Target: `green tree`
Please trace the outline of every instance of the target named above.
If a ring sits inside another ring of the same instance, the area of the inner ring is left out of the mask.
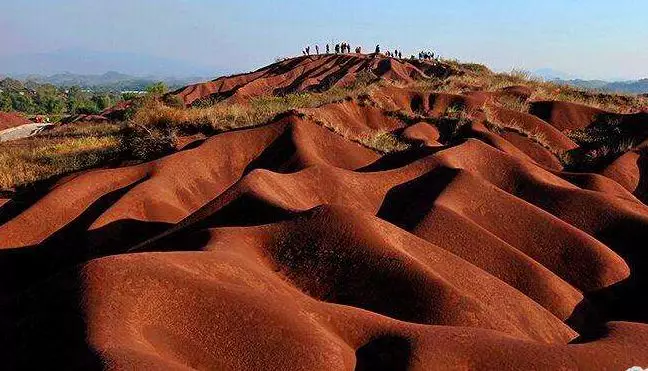
[[[37,113],[46,114],[60,114],[64,112],[66,108],[64,96],[54,85],[47,84],[37,87],[35,94],[35,102]]]
[[[146,90],[148,95],[156,96],[160,96],[168,92],[168,88],[164,82],[158,82],[148,86]]]
[[[2,92],[1,94],[0,92],[0,111],[8,112],[13,110],[13,107],[11,97],[6,93]]]
[[[114,104],[109,94],[96,94],[92,96],[91,100],[96,106],[99,111],[102,111],[110,107]]]
[[[25,93],[16,93],[11,95],[12,103],[14,110],[21,112],[33,114],[33,113],[37,113],[36,106],[33,101],[29,94]]]
[[[128,93],[123,93],[121,94],[121,98],[124,100],[131,100],[140,97],[140,94],[133,92],[126,92]]]
[[[67,100],[68,112],[71,114],[96,114],[101,111],[95,101],[93,101],[92,97],[89,93],[85,92],[80,88],[75,86],[68,89],[68,96]]]

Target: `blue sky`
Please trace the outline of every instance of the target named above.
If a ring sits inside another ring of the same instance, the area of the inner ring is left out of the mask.
[[[521,68],[531,70],[548,67],[586,78],[648,78],[648,0],[540,0],[450,0],[388,1],[348,0],[344,1],[242,0],[219,1],[191,0],[0,0],[0,57],[28,53],[39,53],[67,49],[136,53],[172,59],[225,71],[245,71],[268,64],[277,57],[297,54],[305,44],[347,40],[354,45],[361,44],[367,51],[379,43],[385,48],[398,48],[409,54],[424,48],[434,50],[443,56],[484,63],[498,70]]]

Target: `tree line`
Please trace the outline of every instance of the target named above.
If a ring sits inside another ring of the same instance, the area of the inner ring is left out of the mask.
[[[97,114],[123,100],[131,99],[140,95],[139,93],[104,92],[97,92],[83,89],[77,86],[67,87],[60,87],[50,84],[40,84],[32,82],[23,83],[14,79],[7,78],[0,81],[0,111],[10,112],[15,111],[31,115],[64,115],[87,114]],[[146,89],[151,93],[157,93],[168,90],[163,83],[155,83]]]

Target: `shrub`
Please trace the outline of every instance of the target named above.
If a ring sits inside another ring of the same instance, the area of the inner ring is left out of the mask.
[[[168,88],[164,82],[157,82],[147,87],[146,90],[147,94],[153,96],[161,96],[166,93],[168,92]]]
[[[170,153],[174,150],[177,143],[177,138],[173,129],[168,126],[148,127],[136,124],[129,124],[121,137],[121,146],[130,157],[140,160],[146,161],[163,156]]]
[[[504,108],[520,112],[527,113],[530,107],[528,102],[524,98],[514,95],[506,94],[501,96],[498,100],[499,105]]]
[[[394,134],[385,130],[379,130],[373,133],[360,136],[357,141],[367,147],[383,153],[390,153],[403,151],[409,149],[412,145],[409,143],[404,141]]]

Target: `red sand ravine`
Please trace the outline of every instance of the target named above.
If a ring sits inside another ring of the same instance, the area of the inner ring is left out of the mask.
[[[435,126],[426,122],[403,123],[385,110],[394,110],[438,116],[457,102],[469,109],[489,104],[497,119],[540,134],[553,146],[567,150],[576,146],[561,130],[587,126],[591,109],[551,102],[538,104],[531,115],[507,110],[497,105],[498,92],[469,94],[417,93],[405,87],[385,87],[374,92],[374,105],[350,100],[292,112],[257,128],[221,133],[159,160],[134,166],[87,171],[60,181],[36,202],[0,225],[0,324],[3,335],[1,347],[7,369],[41,368],[68,369],[360,370],[533,369],[624,370],[634,365],[648,367],[648,314],[645,293],[648,288],[648,214],[643,145],[626,154],[598,174],[565,173],[552,152],[516,131],[489,131],[481,114],[475,113],[464,140],[449,143]],[[385,78],[407,80],[438,66],[355,55],[287,60],[250,74],[217,80],[178,91],[187,104],[215,93],[244,98],[255,94],[313,90],[354,78],[369,67]],[[377,130],[393,131],[425,145],[410,151],[383,156],[320,125],[324,122],[333,124],[353,139]],[[501,92],[529,97],[523,86]],[[0,218],[10,205],[0,198]]]

